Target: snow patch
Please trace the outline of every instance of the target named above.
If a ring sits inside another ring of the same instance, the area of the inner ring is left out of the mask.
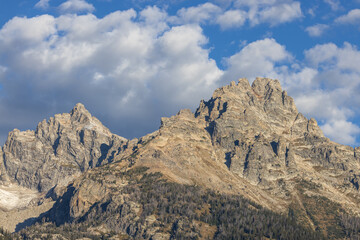
[[[32,200],[37,197],[38,193],[34,191],[15,185],[11,185],[7,186],[0,186],[0,209],[6,210],[8,211],[17,208],[22,208],[27,206],[30,202]]]

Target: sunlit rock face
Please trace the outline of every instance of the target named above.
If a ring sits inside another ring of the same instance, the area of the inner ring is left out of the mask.
[[[57,115],[49,120],[39,123],[35,131],[23,131],[15,130],[9,133],[8,140],[0,151],[0,170],[2,183],[16,183],[24,187],[43,192],[51,190],[48,195],[57,202],[49,212],[53,220],[58,224],[88,216],[97,206],[127,207],[130,215],[123,216],[135,221],[142,210],[139,201],[121,193],[132,183],[124,176],[133,169],[147,167],[146,174],[160,172],[166,181],[209,189],[217,193],[240,195],[260,205],[276,212],[287,213],[290,209],[296,209],[300,222],[312,228],[323,227],[339,215],[330,215],[326,219],[327,210],[315,212],[310,217],[310,206],[320,200],[330,204],[336,203],[337,208],[350,214],[360,214],[359,174],[360,170],[360,149],[334,143],[325,137],[314,119],[308,119],[298,112],[293,99],[282,89],[278,80],[258,78],[250,85],[247,79],[240,79],[216,90],[210,100],[201,102],[195,113],[187,109],[180,110],[178,114],[169,118],[161,118],[161,126],[158,130],[139,139],[128,140],[113,134],[88,112],[82,104],[77,104],[71,112]],[[151,219],[160,223],[156,216]]]
[[[357,195],[357,200],[347,202],[351,206],[358,205],[358,177],[355,172],[359,172],[359,156],[355,153],[359,150],[332,142],[324,136],[315,119],[306,119],[302,114],[298,112],[293,99],[282,90],[279,81],[266,78],[257,78],[251,86],[246,79],[239,79],[238,83],[233,82],[228,86],[217,89],[210,100],[206,102],[202,101],[195,114],[196,118],[204,119],[208,131],[211,137],[213,147],[230,171],[240,176],[274,196],[280,196],[284,199],[291,200],[293,196],[291,195],[297,179],[305,179],[317,182],[323,186],[324,193],[337,200],[344,199],[351,200],[347,198],[342,198],[341,194],[351,193]],[[337,189],[335,195],[329,194],[333,188]]]
[[[105,163],[104,161],[110,147],[115,143],[121,143],[127,141],[124,138],[114,135],[86,110],[82,104],[77,104],[70,113],[58,114],[48,120],[44,120],[39,123],[35,131],[20,131],[16,129],[9,133],[8,138],[3,148],[3,158],[5,171],[8,178],[23,186],[45,192],[56,185],[65,185],[75,177],[87,170]]]

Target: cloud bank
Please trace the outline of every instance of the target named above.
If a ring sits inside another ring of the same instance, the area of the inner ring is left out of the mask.
[[[31,18],[13,18],[0,31],[0,62],[3,77],[0,82],[3,88],[0,100],[0,112],[1,116],[0,125],[10,127],[33,128],[40,115],[45,116],[51,113],[69,111],[75,102],[83,102],[111,128],[119,134],[130,137],[137,136],[156,129],[159,124],[159,116],[173,114],[182,107],[194,107],[194,102],[210,96],[222,74],[215,61],[209,58],[209,50],[203,47],[208,41],[199,26],[190,24],[170,27],[163,19],[165,13],[154,7],[143,10],[138,14],[133,10],[112,13],[101,19],[91,14],[85,15],[64,15],[57,18],[47,15]],[[24,115],[28,117],[29,124],[22,120]]]
[[[215,88],[241,77],[246,77],[251,80],[258,76],[277,78],[282,81],[283,87],[294,97],[299,110],[309,117],[316,117],[326,135],[333,140],[346,144],[357,144],[356,137],[360,132],[359,127],[352,122],[360,105],[359,89],[360,80],[360,51],[353,45],[346,43],[341,46],[329,43],[314,46],[304,52],[304,60],[299,60],[274,38],[265,38],[246,43],[237,51],[223,60],[226,68],[220,69],[217,62],[210,57],[211,50],[203,25],[217,25],[223,30],[261,24],[274,26],[301,18],[302,14],[299,2],[286,0],[229,1],[232,8],[224,8],[211,3],[181,9],[170,17],[166,11],[155,6],[137,12],[132,9],[125,11],[117,11],[100,18],[90,13],[94,10],[93,6],[83,0],[69,0],[58,6],[64,14],[56,17],[47,14],[31,18],[14,17],[0,29],[0,116],[0,140],[4,141],[8,131],[14,128],[31,129],[44,118],[60,112],[67,112],[78,102],[84,103],[92,113],[114,132],[127,138],[138,137],[158,129],[160,117],[174,114],[181,108],[195,109],[201,99],[208,99]],[[314,36],[321,35],[321,27],[315,27],[307,31]],[[83,11],[84,15],[70,14]],[[40,1],[45,7],[48,1]]]

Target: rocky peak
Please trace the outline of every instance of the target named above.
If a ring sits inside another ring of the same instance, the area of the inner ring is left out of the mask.
[[[81,113],[90,114],[89,112],[82,103],[77,103],[73,108],[71,111],[71,115],[75,115],[73,114],[79,112]]]
[[[210,100],[201,102],[195,114],[187,109],[179,111],[177,115],[167,118],[161,118],[161,129],[139,139],[127,140],[113,134],[88,112],[82,104],[77,104],[70,113],[58,114],[46,121],[39,123],[36,131],[12,131],[4,147],[0,149],[0,174],[23,186],[45,192],[56,185],[63,186],[74,180],[58,203],[63,207],[53,208],[61,217],[65,214],[84,220],[93,209],[99,209],[102,215],[105,209],[113,209],[114,198],[129,203],[127,194],[123,194],[118,190],[128,184],[122,176],[125,170],[133,170],[137,167],[147,167],[149,172],[161,172],[166,180],[189,185],[195,185],[211,189],[223,193],[240,194],[267,208],[286,213],[289,206],[302,222],[313,228],[326,228],[326,223],[342,216],[330,214],[343,213],[328,206],[319,212],[314,208],[320,208],[329,203],[338,203],[349,213],[360,213],[359,175],[360,169],[360,149],[334,143],[325,138],[315,119],[308,119],[297,111],[294,101],[281,87],[279,81],[266,78],[257,78],[251,86],[247,79],[242,78],[238,80],[216,90]],[[62,187],[55,195],[60,196]],[[338,226],[338,222],[334,222],[333,226]],[[95,168],[109,163],[107,166]]]
[[[192,113],[190,109],[184,109],[180,110],[177,114],[177,116],[182,116],[193,117],[194,114]]]
[[[250,90],[251,88],[250,84],[247,78],[239,78],[238,80],[237,87],[240,88],[244,89],[245,90]],[[236,84],[235,81],[231,81],[233,82],[230,84],[232,87],[235,87]]]
[[[135,147],[127,149],[135,149],[133,153],[128,152],[136,166],[147,166],[153,171],[160,171],[170,180],[185,184],[195,184],[220,191],[242,194],[264,206],[274,209],[280,209],[289,204],[298,197],[296,187],[299,180],[315,181],[322,186],[322,193],[313,193],[328,197],[335,201],[342,199],[343,195],[333,190],[334,185],[338,189],[345,189],[353,194],[357,194],[356,189],[358,179],[345,169],[359,169],[359,150],[350,149],[333,143],[323,136],[322,132],[314,119],[308,119],[297,111],[294,101],[281,87],[279,81],[266,78],[257,78],[251,86],[247,79],[241,78],[237,83],[233,82],[216,90],[209,101],[201,101],[195,115],[189,109],[182,110],[174,116],[161,119],[161,125],[160,130],[139,140]],[[343,200],[348,207],[355,203],[350,200]],[[118,159],[128,159],[122,156]],[[350,183],[356,187],[349,187]]]
[[[82,103],[77,103],[71,111],[70,114],[72,120],[77,121],[80,123],[83,123],[89,121],[91,118],[92,117],[90,113],[85,107]]]
[[[241,176],[245,176],[255,183],[265,182],[259,173],[259,166],[267,162],[273,162],[274,165],[286,167],[284,172],[295,166],[294,157],[292,151],[292,142],[301,140],[305,142],[307,141],[328,142],[314,119],[307,120],[302,114],[298,112],[293,99],[282,89],[279,81],[267,78],[256,78],[251,86],[247,79],[241,78],[238,83],[232,82],[227,86],[222,87],[216,90],[209,101],[202,101],[195,114],[196,118],[205,120],[209,134],[215,147],[220,149],[217,152],[226,156],[228,168]],[[264,165],[262,168],[267,169]]]
[[[276,78],[275,80],[268,78],[263,78],[257,77],[254,81],[251,86],[253,91],[258,95],[262,97],[265,97],[270,94],[270,92],[276,91],[274,92],[282,93],[282,91],[280,83]]]
[[[252,128],[252,131],[262,132],[266,135],[280,134],[283,132],[290,132],[292,126],[298,114],[294,101],[286,92],[282,90],[279,81],[266,78],[256,78],[251,87],[247,79],[241,78],[236,85],[234,81],[229,85],[217,89],[210,100],[206,102],[202,101],[195,114],[196,117],[205,119],[209,124],[214,126],[214,123],[227,122],[233,125],[236,121],[236,126],[239,126],[238,130],[242,130],[242,126],[246,126],[247,129]]]
[[[181,122],[181,125],[183,122],[192,121],[197,121],[194,116],[190,109],[181,109],[176,115],[169,118],[167,117],[162,117],[161,119],[161,123],[160,130],[162,130],[165,128],[172,126],[176,123]]]
[[[23,186],[42,191],[46,191],[56,185],[65,185],[82,172],[105,163],[106,156],[112,145],[120,145],[128,140],[119,136],[113,134],[96,118],[92,116],[86,109],[83,104],[77,103],[70,113],[58,114],[48,120],[44,120],[38,124],[36,131],[20,131],[16,129],[10,133],[3,149],[4,153],[3,158],[5,170],[11,181],[16,182]]]

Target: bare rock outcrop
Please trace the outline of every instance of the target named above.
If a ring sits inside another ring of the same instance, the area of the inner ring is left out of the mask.
[[[357,173],[360,171],[359,150],[332,142],[324,136],[315,119],[308,119],[298,112],[293,99],[282,90],[279,81],[265,78],[256,78],[251,87],[246,79],[240,79],[237,85],[233,82],[228,86],[217,89],[210,100],[206,102],[202,101],[194,116],[206,120],[206,127],[211,137],[213,146],[218,158],[223,158],[230,171],[243,178],[274,196],[280,197],[284,200],[291,202],[295,196],[289,193],[294,191],[298,180],[303,179],[317,183],[322,187],[318,194],[340,203],[351,212],[359,213],[360,199]]]
[[[120,145],[114,144],[109,150],[106,159],[110,158],[118,164],[128,163],[132,166],[147,166],[153,172],[161,172],[166,178],[181,184],[198,185],[225,193],[240,194],[272,210],[283,212],[287,210],[289,205],[296,200],[298,183],[303,180],[312,182],[319,185],[318,196],[323,196],[341,204],[351,213],[360,213],[359,177],[358,173],[360,169],[359,149],[334,143],[325,137],[315,119],[308,119],[298,112],[293,99],[282,90],[279,81],[265,78],[257,78],[250,87],[248,79],[239,79],[238,83],[233,82],[229,85],[216,90],[209,101],[202,101],[194,115],[189,109],[182,110],[176,115],[169,118],[162,118],[160,129],[139,139],[125,142]]]
[[[308,119],[298,112],[293,99],[282,89],[278,80],[258,78],[250,85],[247,79],[240,79],[216,90],[210,100],[201,102],[195,113],[186,109],[169,118],[162,118],[160,129],[139,139],[128,140],[113,134],[86,110],[82,104],[77,104],[69,114],[61,114],[40,123],[35,131],[12,131],[0,153],[0,172],[3,181],[7,178],[23,186],[41,191],[46,191],[54,187],[52,194],[57,202],[49,212],[55,222],[59,224],[76,219],[95,219],[98,212],[108,211],[112,224],[119,224],[130,232],[135,232],[139,229],[155,229],[151,226],[129,226],[128,221],[138,219],[144,209],[140,209],[138,194],[144,191],[138,189],[139,193],[127,192],[132,186],[149,179],[146,183],[151,185],[152,174],[161,173],[161,180],[189,186],[199,187],[223,194],[241,195],[266,208],[278,212],[287,214],[290,209],[295,209],[298,221],[311,228],[322,228],[325,236],[329,234],[326,226],[338,226],[334,219],[339,219],[343,213],[360,216],[360,149],[335,143],[324,136],[315,119]],[[139,221],[147,224],[155,215]],[[139,174],[136,169],[144,168],[148,169]],[[329,214],[324,206],[332,206]],[[325,203],[320,207],[316,205],[319,201]]]
[[[4,164],[3,154],[2,147],[0,147],[0,183],[4,182],[8,180],[7,177],[5,169]]]
[[[74,177],[79,176],[82,172],[105,163],[104,161],[111,161],[107,156],[109,149],[115,144],[120,145],[128,140],[111,133],[107,128],[102,125],[100,121],[91,115],[82,104],[77,104],[70,113],[58,114],[48,120],[44,120],[39,123],[35,131],[28,130],[23,132],[16,129],[9,133],[8,138],[3,148],[4,169],[9,178],[22,186],[41,191],[46,191],[57,185],[67,185]]]

